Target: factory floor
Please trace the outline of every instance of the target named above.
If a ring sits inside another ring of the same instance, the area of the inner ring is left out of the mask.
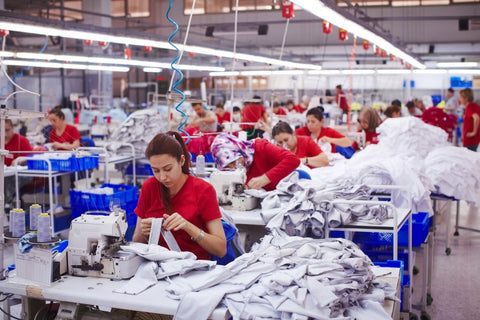
[[[480,295],[480,245],[480,233],[464,230],[460,230],[459,236],[453,236],[456,210],[455,203],[451,204],[439,202],[439,213],[436,217],[436,228],[434,242],[431,293],[434,302],[427,308],[422,318],[419,306],[422,290],[422,278],[426,272],[422,268],[423,250],[415,249],[415,264],[419,269],[419,273],[413,277],[413,296],[412,300],[413,308],[412,312],[417,315],[420,320],[451,320],[455,319],[470,320],[479,319],[480,309],[479,299]],[[480,210],[460,201],[460,225],[480,230]],[[450,234],[450,244],[451,254],[447,255],[445,251],[446,247],[446,211],[451,209]],[[14,263],[12,246],[7,246],[5,252],[5,266]],[[21,312],[20,304],[11,308],[12,315],[19,317]]]

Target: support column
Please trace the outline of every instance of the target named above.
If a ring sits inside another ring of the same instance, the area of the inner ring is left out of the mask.
[[[88,97],[93,94],[100,95],[104,95],[113,98],[113,81],[112,72],[104,71],[85,71],[85,93]],[[83,9],[86,11],[95,12],[107,15],[111,15],[111,6],[110,1],[84,0],[83,3]],[[84,14],[84,23],[88,25],[92,25],[110,28],[112,27],[112,22],[110,17]],[[91,46],[84,45],[84,53],[97,56],[108,55],[111,53],[110,43],[107,48],[100,47],[95,41]]]

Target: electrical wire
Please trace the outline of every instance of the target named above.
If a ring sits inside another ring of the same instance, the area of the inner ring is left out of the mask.
[[[23,319],[14,316],[9,313],[2,308],[0,306],[0,311],[2,312],[9,317],[14,319],[17,320],[21,320]]]
[[[179,60],[181,53],[179,49],[173,44],[172,40],[174,36],[178,33],[179,28],[177,23],[168,16],[172,8],[172,0],[169,0],[169,6],[166,15],[167,20],[175,26],[174,32],[169,36],[168,41],[171,46],[177,51],[177,56],[172,60],[171,65],[173,72],[171,81],[173,82],[177,73],[179,75],[179,79],[173,84],[172,89],[176,92],[181,95],[182,98],[180,102],[176,105],[175,109],[181,114],[184,119],[178,126],[178,131],[188,136],[186,143],[187,145],[190,140],[190,135],[184,130],[182,128],[187,122],[188,117],[185,112],[180,109],[180,107],[186,99],[185,94],[176,87],[182,82],[184,77],[182,72],[173,65]]]
[[[284,48],[286,40],[286,38],[288,30],[289,23],[290,19],[287,19],[285,29],[283,36],[281,48],[279,58],[279,60],[282,60],[283,52],[284,52]]]

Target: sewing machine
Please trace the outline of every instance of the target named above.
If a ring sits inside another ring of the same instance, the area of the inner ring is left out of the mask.
[[[245,169],[237,169],[232,171],[216,171],[211,174],[209,181],[213,186],[215,188],[219,204],[229,206],[233,210],[249,211],[259,206],[259,199],[244,193],[245,188],[246,174]]]
[[[94,215],[85,213],[72,221],[69,236],[69,245],[67,249],[68,263],[68,272],[73,275],[80,276],[88,276],[109,278],[116,279],[127,279],[133,276],[144,259],[134,254],[120,250],[120,246],[126,243],[124,236],[128,226],[124,210],[118,210],[107,215]]]

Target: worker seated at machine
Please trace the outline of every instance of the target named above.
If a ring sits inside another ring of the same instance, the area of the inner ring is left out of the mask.
[[[171,131],[166,133],[160,133],[151,140],[146,149],[145,154],[152,168],[154,176],[146,180],[142,187],[137,207],[134,211],[138,217],[132,241],[147,243],[151,232],[153,218],[164,218],[162,228],[172,233],[181,251],[189,251],[195,254],[198,259],[210,260],[212,255],[219,257],[225,256],[227,249],[226,239],[221,220],[221,215],[214,188],[204,180],[190,175],[190,155],[181,136],[176,132]],[[159,240],[160,245],[168,247],[163,235]]]

